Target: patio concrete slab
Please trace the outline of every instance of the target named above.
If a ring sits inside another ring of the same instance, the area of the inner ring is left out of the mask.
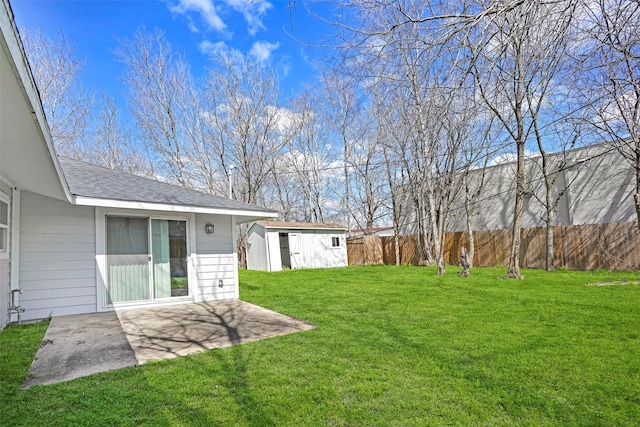
[[[271,337],[312,329],[314,325],[252,304],[237,300],[222,301],[137,309],[121,310],[115,312],[53,317],[22,388],[59,382],[156,360],[167,359],[217,348],[227,347]]]
[[[53,317],[33,361],[27,377],[21,388],[26,388],[36,385],[51,384],[90,375],[96,373],[136,365],[137,361],[134,353],[128,342],[119,320],[114,312]]]
[[[314,325],[249,303],[237,300],[223,301],[119,311],[118,316],[137,360],[141,364],[151,360],[167,359],[217,348],[227,347],[271,337],[312,329]]]

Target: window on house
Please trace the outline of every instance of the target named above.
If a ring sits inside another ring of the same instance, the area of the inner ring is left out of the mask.
[[[8,253],[8,237],[9,215],[9,210],[8,203],[0,199],[0,255]]]
[[[332,237],[332,247],[340,247],[340,241],[339,237]]]

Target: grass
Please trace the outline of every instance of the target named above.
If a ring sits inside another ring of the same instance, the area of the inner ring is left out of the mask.
[[[315,323],[316,329],[221,350],[110,372],[55,385],[18,389],[47,326],[40,324],[9,328],[0,334],[0,419],[3,425],[224,425],[269,426],[541,425],[637,426],[640,422],[640,292],[637,273],[525,271],[526,280],[503,280],[504,269],[474,269],[470,278],[461,278],[454,274],[438,278],[432,268],[400,267],[363,267],[332,270],[289,271],[278,273],[241,272],[240,287],[242,299]]]
[[[181,289],[187,289],[188,287],[188,278],[186,277],[172,277],[171,280],[171,288],[172,290]]]

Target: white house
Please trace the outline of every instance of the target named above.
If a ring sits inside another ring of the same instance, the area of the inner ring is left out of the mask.
[[[120,307],[144,306],[238,298],[236,224],[278,216],[275,211],[56,156],[39,97],[7,0],[0,0],[0,330],[12,321],[41,319],[51,316],[108,311]]]
[[[248,229],[247,248],[247,269],[252,270],[279,271],[285,268],[295,269],[310,268],[323,268],[344,267],[348,266],[345,233],[347,228],[334,224],[267,221],[257,221]]]

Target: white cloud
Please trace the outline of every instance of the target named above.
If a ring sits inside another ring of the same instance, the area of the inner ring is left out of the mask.
[[[280,62],[279,66],[281,70],[280,75],[280,77],[285,78],[290,74],[292,67],[292,65],[290,61],[289,61],[288,58],[284,59]]]
[[[185,15],[189,12],[195,12],[200,14],[210,28],[220,32],[224,31],[227,26],[222,20],[218,14],[218,10],[214,5],[212,0],[178,0],[178,3],[173,6],[169,6],[169,8],[172,12]],[[189,26],[192,30],[196,29],[195,25],[190,21]]]
[[[221,32],[227,30],[227,25],[220,16],[224,13],[225,8],[230,9],[242,15],[247,25],[249,34],[254,35],[259,31],[265,29],[263,20],[268,10],[272,8],[272,4],[264,0],[223,0],[217,1],[215,5],[213,0],[177,0],[177,2],[168,6],[171,12],[187,16],[191,12],[199,14],[204,20],[209,28]],[[188,24],[190,29],[195,32],[199,32],[194,23],[190,20]]]
[[[259,62],[264,62],[269,60],[273,51],[279,47],[279,43],[271,43],[264,41],[256,41],[249,52],[249,54],[255,58]]]
[[[234,10],[242,14],[248,26],[248,30],[251,35],[255,35],[260,30],[266,29],[262,21],[262,20],[267,11],[272,8],[272,4],[263,0],[255,0],[251,1],[243,0],[222,0]]]
[[[198,48],[203,55],[211,57],[234,58],[241,60],[244,56],[240,51],[227,45],[225,42],[220,41],[215,43],[208,40],[204,40],[198,44]]]
[[[198,50],[205,55],[214,56],[218,55],[223,52],[228,50],[230,48],[223,42],[219,42],[213,43],[207,40],[205,40],[198,44]]]

